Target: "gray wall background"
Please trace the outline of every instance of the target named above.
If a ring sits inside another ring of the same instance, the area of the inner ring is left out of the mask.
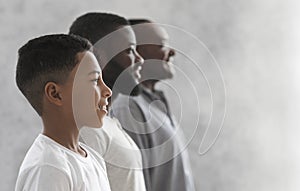
[[[298,146],[299,126],[299,100],[300,89],[298,84],[300,71],[299,58],[296,54],[299,47],[297,17],[296,1],[272,0],[234,1],[212,0],[190,0],[182,1],[178,0],[152,1],[135,0],[129,1],[105,1],[101,0],[81,1],[54,0],[50,1],[42,0],[20,0],[8,1],[0,0],[0,7],[0,53],[1,57],[0,84],[1,91],[0,108],[0,151],[1,155],[0,172],[0,190],[13,190],[19,167],[27,150],[41,129],[41,123],[38,117],[17,89],[14,78],[17,55],[17,49],[31,38],[45,34],[67,32],[68,27],[76,17],[88,11],[105,11],[117,13],[126,17],[146,17],[158,22],[177,26],[195,35],[205,43],[217,60],[223,73],[227,92],[227,113],[223,128],[217,142],[209,152],[204,155],[198,155],[199,139],[193,139],[189,147],[197,190],[244,191],[266,191],[299,190],[299,164],[300,154]],[[196,109],[190,100],[183,103],[189,107],[191,115]],[[204,129],[200,121],[198,138],[203,135]],[[176,86],[185,90],[185,85],[179,81]],[[208,113],[203,106],[201,115],[205,117]],[[171,104],[175,111],[177,105]],[[176,61],[180,63],[180,55]],[[204,94],[201,99],[206,99]]]

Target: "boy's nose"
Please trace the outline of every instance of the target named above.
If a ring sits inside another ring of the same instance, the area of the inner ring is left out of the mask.
[[[111,89],[104,83],[103,82],[103,86],[102,89],[101,89],[103,93],[102,94],[103,97],[107,98],[111,97],[112,93]]]

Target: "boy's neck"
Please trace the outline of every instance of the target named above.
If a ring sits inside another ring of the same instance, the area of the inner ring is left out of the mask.
[[[56,142],[70,150],[81,155],[81,156],[86,157],[87,155],[86,151],[83,150],[79,145],[79,130],[76,126],[76,125],[67,124],[58,119],[54,120],[52,120],[46,119],[42,117],[44,125],[43,134],[48,137],[52,139]]]

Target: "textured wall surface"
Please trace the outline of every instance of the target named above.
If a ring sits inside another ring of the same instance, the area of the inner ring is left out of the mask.
[[[299,124],[299,103],[296,98],[300,95],[299,80],[299,57],[295,57],[299,40],[296,36],[296,3],[280,0],[227,1],[219,0],[190,0],[182,1],[178,0],[152,1],[137,0],[127,1],[105,1],[101,0],[81,1],[54,0],[50,1],[42,0],[20,0],[8,1],[0,0],[0,56],[1,95],[0,104],[0,191],[13,190],[19,167],[27,150],[41,129],[41,123],[39,118],[16,87],[14,78],[15,72],[17,49],[31,38],[50,33],[67,33],[68,27],[77,16],[88,11],[105,11],[117,13],[126,17],[146,17],[158,22],[177,26],[193,34],[204,42],[218,62],[223,74],[227,95],[226,100],[227,110],[223,128],[215,144],[210,151],[203,155],[198,155],[199,143],[199,137],[202,137],[209,113],[205,104],[210,95],[201,92],[201,87],[196,88],[200,96],[200,103],[203,103],[197,134],[189,146],[192,164],[197,190],[244,191],[278,191],[299,190],[299,166],[300,152],[298,148]],[[182,104],[189,108],[190,121],[194,121],[194,114],[198,110],[189,96],[190,91],[178,75],[171,84],[186,93],[181,95]],[[170,97],[170,104],[174,111],[179,111],[174,97]],[[184,62],[184,58],[178,54],[177,62],[179,66]],[[189,130],[189,125],[186,121],[184,129]],[[189,67],[183,72],[189,75]],[[218,104],[214,104],[214,110],[218,110]],[[206,74],[211,78],[214,74]],[[190,69],[191,77],[194,72]]]

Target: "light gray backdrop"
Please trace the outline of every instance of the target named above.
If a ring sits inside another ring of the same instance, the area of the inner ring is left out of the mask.
[[[1,58],[0,65],[1,87],[0,112],[0,152],[1,156],[0,169],[0,191],[13,190],[19,167],[27,150],[41,129],[41,123],[39,118],[16,87],[14,78],[17,55],[17,49],[31,38],[50,33],[62,33],[67,32],[69,26],[76,17],[88,11],[106,11],[116,13],[126,17],[146,17],[158,22],[177,26],[195,35],[205,43],[217,60],[223,73],[227,92],[227,113],[223,128],[217,142],[209,152],[204,155],[198,155],[199,141],[200,134],[189,146],[192,164],[197,190],[240,191],[266,191],[299,190],[299,165],[300,153],[298,148],[299,122],[299,103],[297,99],[299,95],[299,60],[296,55],[299,40],[296,36],[299,31],[297,27],[296,3],[291,1],[277,0],[228,1],[218,0],[155,0],[151,1],[139,0],[126,1],[118,0],[105,1],[95,0],[90,1],[68,0],[21,0],[7,1],[1,0],[0,5],[0,52]],[[197,109],[188,95],[182,99],[190,100],[182,103],[189,106],[192,121],[193,114]],[[176,87],[189,91],[184,84],[177,80]],[[200,122],[198,128],[203,135],[204,129]],[[203,117],[208,113],[203,106]],[[172,108],[176,109],[176,104],[172,103]],[[178,55],[177,64],[181,61]]]

